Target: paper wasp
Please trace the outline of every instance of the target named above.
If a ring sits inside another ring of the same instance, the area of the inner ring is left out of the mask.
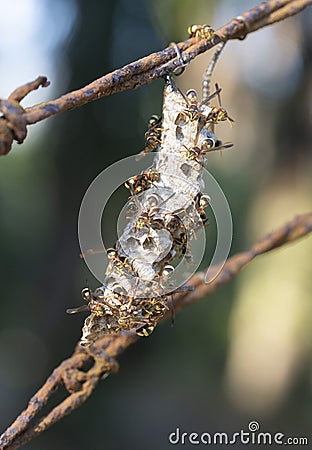
[[[160,176],[159,172],[147,172],[142,174],[129,178],[125,183],[126,188],[130,191],[131,195],[134,196],[142,192],[148,188],[153,185],[159,180]]]
[[[162,128],[160,127],[162,119],[162,118],[156,115],[154,115],[149,119],[148,124],[148,128],[145,134],[145,138],[146,144],[144,149],[136,156],[136,160],[138,161],[139,160],[148,153],[157,150],[159,146],[161,143],[161,138]]]
[[[196,209],[199,214],[200,218],[205,226],[208,221],[208,219],[204,210],[210,203],[211,200],[209,196],[200,192],[196,195],[196,196],[194,200]]]
[[[196,37],[197,38],[201,38],[208,39],[208,40],[212,39],[214,32],[213,28],[206,24],[202,25],[192,25],[188,27],[188,33],[190,38]]]

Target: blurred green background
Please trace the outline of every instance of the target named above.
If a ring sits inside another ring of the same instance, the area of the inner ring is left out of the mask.
[[[242,272],[236,280],[178,315],[174,328],[164,322],[148,339],[142,339],[120,358],[121,371],[101,384],[85,405],[25,447],[30,450],[131,449],[169,449],[168,435],[178,427],[187,432],[232,432],[247,429],[249,420],[258,420],[262,431],[282,432],[287,436],[310,436],[312,419],[311,386],[312,239],[306,238],[297,243],[261,257]],[[143,149],[147,119],[153,114],[161,114],[163,79],[153,84],[106,98],[30,127],[28,139],[22,146],[14,145],[12,152],[0,161],[1,324],[0,333],[0,410],[1,430],[8,426],[58,363],[70,355],[81,333],[84,315],[68,316],[65,308],[81,304],[80,293],[87,281],[93,289],[98,285],[79,256],[77,217],[82,196],[94,177],[110,164]],[[236,121],[232,130],[227,123],[218,126],[218,137],[235,142],[233,149],[209,156],[207,167],[222,187],[231,207],[234,224],[232,254],[247,248],[256,240],[298,214],[311,210],[312,66],[312,9],[297,16],[248,36],[246,40],[229,42],[212,79],[222,87],[222,104]],[[102,75],[165,46],[170,42],[186,39],[188,25],[208,23],[216,28],[255,5],[255,1],[183,1],[101,0],[1,1],[0,96],[5,98],[16,87],[41,75],[46,75],[53,82],[50,88],[37,90],[22,104],[26,106],[55,97],[84,85]],[[206,53],[195,60],[177,81],[180,88],[200,90],[202,74],[211,55]],[[116,217],[127,197],[126,191],[111,206],[105,220],[105,241],[114,242]]]

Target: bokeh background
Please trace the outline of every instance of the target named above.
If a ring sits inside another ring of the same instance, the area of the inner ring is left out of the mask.
[[[121,356],[119,373],[102,383],[85,405],[24,448],[29,450],[132,449],[169,449],[168,435],[178,427],[185,432],[233,432],[246,429],[250,420],[258,420],[262,431],[281,432],[289,436],[311,436],[312,410],[311,393],[312,239],[306,238],[299,242],[258,258],[230,284],[179,314],[174,327],[165,322],[147,339],[143,339]],[[81,304],[80,292],[87,282],[94,289],[98,284],[79,257],[77,217],[84,192],[97,174],[110,164],[143,149],[147,119],[153,114],[161,114],[163,79],[150,85],[109,97],[30,127],[27,141],[21,147],[15,144],[11,153],[0,161],[1,324],[0,329],[0,414],[1,430],[8,426],[58,363],[70,355],[80,335],[83,315],[67,316],[64,309]],[[234,224],[232,254],[247,248],[256,240],[298,214],[311,210],[312,66],[312,9],[293,18],[250,35],[246,40],[229,42],[213,76],[222,88],[222,104],[236,121],[233,129],[226,123],[217,127],[220,138],[235,142],[233,149],[209,155],[208,168],[222,186],[231,207]],[[156,2],[139,0],[57,0],[50,2],[43,0],[0,0],[1,22],[0,60],[0,97],[6,97],[16,87],[41,75],[46,75],[52,82],[51,87],[34,92],[22,104],[26,106],[55,97],[84,85],[102,75],[187,36],[187,27],[194,23],[209,23],[215,28],[255,5],[255,1],[160,0]],[[177,81],[181,89],[201,88],[201,77],[211,55],[206,53],[195,60]],[[127,191],[121,191],[107,211],[104,222],[105,241],[114,243],[116,218],[127,197]]]

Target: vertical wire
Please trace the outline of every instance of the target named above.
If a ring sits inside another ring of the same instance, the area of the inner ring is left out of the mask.
[[[202,87],[202,101],[203,101],[207,100],[210,94],[211,77],[214,69],[219,58],[225,45],[225,42],[220,42],[222,43],[218,44],[217,48],[203,76]]]

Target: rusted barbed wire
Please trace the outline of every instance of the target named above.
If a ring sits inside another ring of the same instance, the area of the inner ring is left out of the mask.
[[[80,406],[88,399],[100,380],[117,371],[119,366],[115,359],[128,347],[140,338],[134,333],[129,332],[125,335],[108,335],[97,341],[89,347],[77,346],[72,356],[60,364],[52,373],[44,384],[30,400],[28,406],[17,418],[14,422],[3,434],[0,438],[0,449],[16,449],[28,442]],[[193,291],[176,295],[173,301],[176,312],[181,310],[216,290],[220,286],[227,283],[232,279],[250,262],[256,257],[307,235],[312,231],[312,212],[298,216],[275,231],[266,236],[255,244],[248,250],[237,254],[228,259],[219,275],[210,284],[205,284],[205,272],[197,273],[188,283],[194,287]],[[59,404],[43,417],[39,418],[38,416],[43,407],[47,404],[52,395],[63,384],[69,395]],[[88,370],[84,369],[93,363],[92,367]]]
[[[6,100],[0,100],[0,111],[4,114],[0,119],[0,155],[6,155],[10,150],[14,140],[21,144],[27,136],[27,125],[36,123],[56,114],[72,109],[111,94],[134,88],[151,82],[163,76],[169,71],[173,71],[181,64],[174,47],[170,46],[163,50],[149,55],[112,72],[94,81],[82,88],[68,93],[56,99],[23,109],[19,102],[30,92],[40,86],[46,87],[50,84],[45,77],[39,77],[34,81],[18,88]],[[211,40],[194,37],[177,44],[186,64],[197,56],[213,47],[222,41],[225,42],[232,39],[242,39],[252,32],[296,14],[312,4],[312,0],[270,0],[255,7],[235,18],[223,26],[216,30]]]

